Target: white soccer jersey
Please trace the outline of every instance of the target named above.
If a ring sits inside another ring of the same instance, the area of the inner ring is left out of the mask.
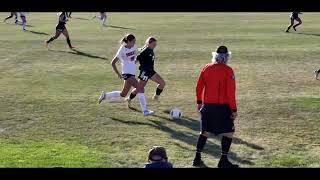
[[[130,48],[127,48],[123,45],[122,44],[118,51],[115,57],[119,58],[121,60],[122,70],[122,74],[128,74],[135,75],[136,71],[136,62],[135,64],[136,58],[136,46],[133,47],[129,49]]]

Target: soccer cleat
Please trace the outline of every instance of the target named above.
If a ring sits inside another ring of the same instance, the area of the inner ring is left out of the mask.
[[[288,28],[285,32],[289,33],[289,29]]]
[[[220,159],[220,160],[218,164],[218,168],[239,168],[239,165],[235,164],[233,164],[227,159]]]
[[[297,31],[295,27],[293,26],[294,31]]]
[[[320,69],[314,71],[316,80],[318,80],[319,75],[320,73]]]
[[[75,49],[77,47],[72,46],[68,48],[72,49],[71,50]]]
[[[146,116],[148,116],[154,114],[154,111],[149,110],[145,110],[144,112],[143,110],[143,115]]]
[[[125,102],[126,100],[128,104],[128,108],[132,107],[131,106],[131,101],[130,97],[125,98]]]
[[[195,167],[204,168],[208,168],[207,164],[206,166],[205,163],[199,158],[195,158],[192,165]]]
[[[104,91],[102,91],[100,97],[99,96],[98,102],[99,104],[104,100],[106,99],[106,96]]]
[[[159,95],[156,95],[156,94],[151,98],[154,100],[158,101],[159,99]]]

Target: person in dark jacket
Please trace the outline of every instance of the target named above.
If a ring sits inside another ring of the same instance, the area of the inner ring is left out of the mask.
[[[173,168],[173,166],[168,160],[168,159],[165,148],[160,146],[154,146],[149,150],[148,161],[144,166],[144,168]]]
[[[292,12],[290,18],[290,24],[287,28],[286,32],[290,32],[289,31],[292,26],[295,32],[296,31],[296,27],[302,24],[302,21],[300,17],[299,18],[299,14],[303,14],[300,12]],[[299,22],[295,25],[294,24],[295,21]]]
[[[193,166],[200,167],[207,167],[201,159],[201,153],[206,143],[209,133],[213,133],[215,135],[222,135],[221,146],[221,157],[217,167],[222,168],[237,168],[238,165],[233,164],[229,161],[227,156],[232,142],[233,135],[235,131],[234,122],[237,116],[236,93],[236,86],[234,73],[232,68],[227,65],[231,55],[226,46],[219,46],[216,51],[212,53],[213,57],[212,62],[203,67],[197,80],[196,89],[196,94],[198,110],[201,114],[201,129],[196,148],[196,154],[193,162]]]

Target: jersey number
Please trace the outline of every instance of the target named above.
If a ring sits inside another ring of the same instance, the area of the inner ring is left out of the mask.
[[[135,60],[135,56],[132,56],[131,59],[131,61],[134,61]]]
[[[145,81],[149,80],[148,79],[148,76],[142,76],[142,80]]]

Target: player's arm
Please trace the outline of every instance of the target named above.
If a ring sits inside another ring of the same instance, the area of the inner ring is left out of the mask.
[[[228,95],[230,109],[232,110],[232,119],[235,119],[237,115],[237,111],[236,96],[236,86],[235,77],[234,73],[232,69],[228,72],[227,89],[227,97]]]
[[[112,67],[114,71],[118,76],[121,80],[122,78],[122,77],[117,68],[116,64],[119,60],[120,55],[121,57],[122,50],[121,52],[122,48],[118,48],[120,49],[117,51],[117,53],[111,62]]]
[[[196,86],[196,95],[198,112],[201,108],[203,103],[202,101],[203,97],[201,96],[203,96],[203,92],[205,87],[204,78],[204,68],[203,68],[200,73],[197,79]]]

